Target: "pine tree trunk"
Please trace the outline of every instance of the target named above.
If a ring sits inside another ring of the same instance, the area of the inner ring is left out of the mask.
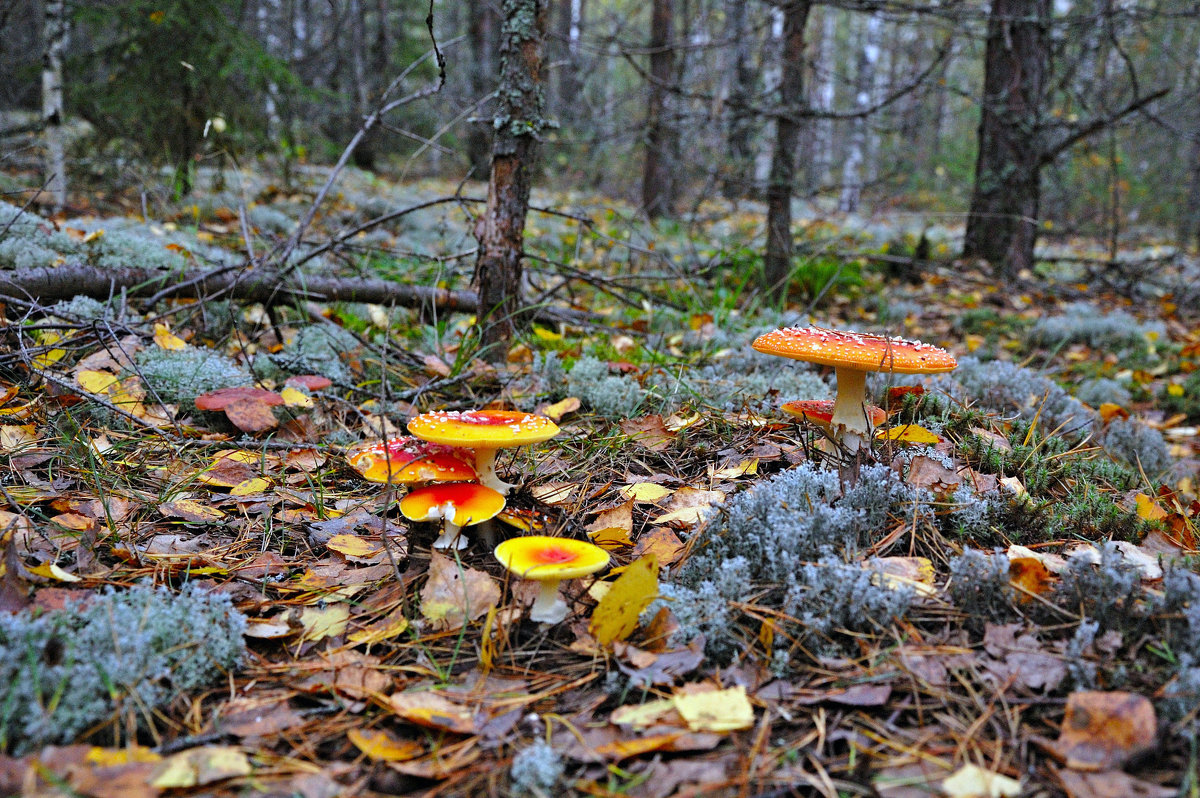
[[[727,93],[728,118],[726,136],[727,158],[727,171],[722,183],[722,194],[728,198],[745,197],[751,184],[752,153],[750,141],[754,121],[749,106],[755,75],[750,66],[749,39],[747,32],[747,0],[730,0],[727,4],[725,38],[730,41],[729,62],[723,78],[729,82]]]
[[[783,7],[784,17],[783,46],[779,106],[781,110],[776,119],[776,139],[767,191],[767,249],[764,261],[764,291],[771,301],[780,302],[785,298],[793,251],[791,224],[791,203],[796,167],[796,152],[800,137],[800,118],[804,103],[804,35],[811,4],[810,0],[794,0]]]
[[[1049,68],[1049,48],[1050,0],[994,0],[989,18],[985,55],[984,97],[978,136],[979,145],[972,198],[965,235],[963,257],[987,259],[999,277],[1011,277],[1033,264],[1040,202],[1040,174],[1044,153],[1041,137],[1041,120]]]
[[[645,212],[651,219],[672,215],[674,211],[674,192],[673,133],[667,115],[667,89],[674,77],[674,52],[672,47],[673,13],[672,0],[652,0],[649,48],[649,70],[650,80],[642,190],[642,205]]]
[[[64,107],[63,92],[63,55],[67,41],[67,20],[64,0],[45,0],[44,43],[42,83],[43,118],[46,155],[45,160],[45,175],[46,191],[50,194],[56,211],[67,205],[66,163],[63,126]]]
[[[480,336],[485,358],[502,361],[514,332],[523,324],[525,312],[522,296],[522,266],[524,229],[537,153],[538,136],[549,125],[543,116],[542,48],[546,30],[547,0],[504,0],[499,85],[487,207],[475,225],[478,248],[474,279],[478,291]]]

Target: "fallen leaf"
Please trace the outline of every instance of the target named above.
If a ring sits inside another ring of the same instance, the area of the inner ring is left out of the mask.
[[[1030,594],[1036,596],[1045,594],[1053,587],[1054,580],[1046,565],[1040,559],[1029,557],[1015,557],[1009,559],[1009,582],[1018,589],[1018,601],[1032,601]]]
[[[295,387],[288,385],[281,390],[280,395],[285,406],[289,407],[307,409],[315,407],[315,403],[312,397]]]
[[[606,548],[632,545],[631,535],[633,523],[632,512],[635,501],[631,499],[626,502],[613,508],[600,512],[595,521],[585,527],[588,536],[593,542]]]
[[[344,633],[349,619],[349,608],[343,604],[334,604],[323,607],[311,606],[303,608],[299,620],[304,630],[302,640],[309,641],[315,641],[330,637],[334,637]]]
[[[910,444],[920,444],[931,445],[939,442],[941,438],[929,430],[916,424],[907,424],[898,426],[881,429],[876,432],[875,438]]]
[[[410,760],[425,754],[424,746],[414,741],[399,739],[383,730],[352,729],[347,732],[347,739],[371,760],[390,762]]]
[[[1135,498],[1136,504],[1136,512],[1138,516],[1145,520],[1150,521],[1162,520],[1168,516],[1168,512],[1157,504],[1147,495],[1142,493],[1138,493]]]
[[[625,419],[618,424],[623,434],[627,435],[637,444],[651,451],[662,451],[668,448],[675,437],[675,433],[669,431],[665,425],[661,416],[657,415],[649,415],[634,419]]]
[[[1178,789],[1135,778],[1119,770],[1111,770],[1093,773],[1075,771],[1067,769],[1055,769],[1055,773],[1070,798],[1175,798],[1180,794]]]
[[[252,770],[248,757],[238,748],[223,746],[210,746],[185,751],[171,756],[160,764],[151,782],[153,786],[163,789],[183,789],[206,785],[223,779],[251,774]]]
[[[256,398],[234,400],[225,405],[223,409],[225,414],[231,423],[241,431],[249,433],[262,432],[276,427],[279,423],[272,410],[272,404]]]
[[[475,715],[470,709],[448,699],[439,693],[430,691],[396,693],[390,696],[389,701],[391,708],[398,716],[407,721],[423,727],[461,734],[477,734],[477,726]]]
[[[372,644],[398,636],[407,630],[409,626],[408,620],[400,608],[389,615],[361,629],[350,634],[347,638],[349,642],[356,644]]]
[[[731,688],[719,690],[709,690],[676,694],[673,699],[674,706],[692,731],[721,733],[752,728],[754,721],[753,709],[746,694],[744,686],[738,685]]]
[[[547,405],[539,409],[538,413],[547,417],[556,422],[560,420],[564,416],[580,409],[581,405],[580,399],[576,397],[568,397],[558,402]]]
[[[1071,694],[1068,699],[1060,737],[1054,744],[1054,749],[1069,769],[1085,771],[1094,771],[1118,769],[1127,761],[1154,748],[1157,740],[1157,720],[1153,706],[1147,698],[1133,693],[1117,691],[1080,691]]]
[[[350,534],[338,534],[325,543],[327,548],[351,558],[366,558],[382,552],[382,546],[359,536]]]
[[[590,634],[602,645],[608,645],[615,641],[627,638],[636,627],[639,614],[658,596],[658,562],[652,555],[633,561],[612,584],[611,589],[600,601],[593,612],[589,627]]]
[[[676,491],[671,498],[664,514],[653,519],[653,524],[660,525],[675,523],[689,526],[698,524],[712,512],[713,505],[723,503],[726,497],[721,491],[702,490],[686,486]]]
[[[971,763],[967,763],[949,777],[942,781],[942,791],[951,798],[1012,798],[1020,793],[1021,785],[1019,781],[983,768]]]
[[[685,545],[670,527],[655,527],[638,538],[637,544],[633,551],[633,557],[653,556],[661,565],[666,566],[672,565],[681,555]]]
[[[435,630],[449,630],[461,628],[465,623],[481,617],[498,604],[501,596],[500,587],[487,573],[464,566],[433,549],[431,553],[428,579],[420,592],[421,603],[420,612],[432,625]]]
[[[154,333],[153,337],[156,344],[162,349],[170,351],[179,351],[185,349],[187,346],[186,342],[172,333],[167,325],[162,323],[156,323],[154,326]]]
[[[620,493],[628,499],[640,502],[656,503],[674,492],[673,490],[658,484],[649,482],[641,482],[625,486],[620,489]]]
[[[165,516],[182,518],[190,523],[216,523],[225,518],[225,513],[216,508],[205,505],[195,500],[187,499],[182,499],[177,501],[163,503],[158,506],[159,511]]]

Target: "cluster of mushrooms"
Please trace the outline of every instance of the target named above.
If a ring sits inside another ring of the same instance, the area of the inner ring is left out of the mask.
[[[463,549],[469,544],[462,528],[488,521],[504,511],[507,495],[514,486],[499,479],[494,468],[498,449],[540,443],[559,433],[559,427],[548,418],[521,412],[494,410],[467,411],[437,411],[414,417],[407,425],[411,435],[353,449],[346,457],[351,466],[369,481],[405,485],[413,487],[399,502],[400,512],[411,521],[441,521],[443,530],[432,546],[439,549]],[[555,624],[565,618],[569,609],[558,593],[559,582],[599,571],[609,564],[609,553],[589,542],[528,534],[505,541],[495,548],[496,558],[515,575],[540,583],[540,592],[530,611],[531,620]]]
[[[957,361],[948,351],[932,345],[902,338],[831,330],[810,326],[782,328],[760,336],[753,342],[753,348],[764,353],[834,367],[838,391],[834,401],[798,401],[784,404],[781,409],[792,415],[802,417],[819,426],[829,438],[853,456],[863,447],[873,428],[883,423],[887,416],[885,410],[865,402],[867,372],[885,372],[905,374],[945,373],[957,367]]]

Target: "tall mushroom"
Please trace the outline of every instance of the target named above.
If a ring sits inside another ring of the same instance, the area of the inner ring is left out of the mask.
[[[461,550],[467,546],[467,538],[460,533],[462,527],[481,523],[495,517],[505,506],[505,497],[488,487],[474,483],[458,482],[431,485],[413,490],[399,502],[399,510],[408,520],[419,521],[441,520],[443,524],[442,534],[432,544],[433,548],[443,549],[452,547]]]
[[[521,536],[504,541],[495,548],[495,556],[509,571],[522,578],[539,582],[540,590],[530,612],[530,619],[544,623],[558,623],[565,618],[570,610],[558,594],[558,586],[561,581],[576,578],[597,572],[609,564],[610,556],[607,551],[591,543],[574,539],[543,536]]]
[[[492,410],[472,411],[435,411],[415,417],[407,425],[411,434],[426,441],[450,446],[470,448],[475,452],[475,466],[480,483],[506,495],[515,486],[499,479],[495,471],[495,458],[499,448],[514,447],[543,442],[560,432],[558,426],[548,418],[523,412]]]
[[[910,374],[947,372],[957,367],[956,358],[945,350],[932,345],[900,338],[830,330],[810,326],[806,328],[783,328],[760,336],[753,343],[753,348],[761,352],[834,367],[837,380],[837,394],[830,423],[835,437],[852,453],[857,452],[870,429],[865,400],[865,380],[867,372],[877,371]]]

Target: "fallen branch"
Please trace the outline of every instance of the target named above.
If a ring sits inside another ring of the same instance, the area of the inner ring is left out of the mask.
[[[208,299],[220,296],[270,305],[299,302],[357,302],[427,309],[442,312],[476,313],[478,303],[475,292],[404,284],[378,279],[317,277],[293,274],[289,277],[274,269],[221,268],[206,272],[170,272],[132,267],[112,269],[79,264],[64,265],[0,272],[0,296],[43,305],[81,295],[104,301],[123,292],[128,296],[158,299],[181,297]],[[602,318],[588,312],[564,308],[542,307],[535,311],[535,318],[576,323],[594,323]]]

